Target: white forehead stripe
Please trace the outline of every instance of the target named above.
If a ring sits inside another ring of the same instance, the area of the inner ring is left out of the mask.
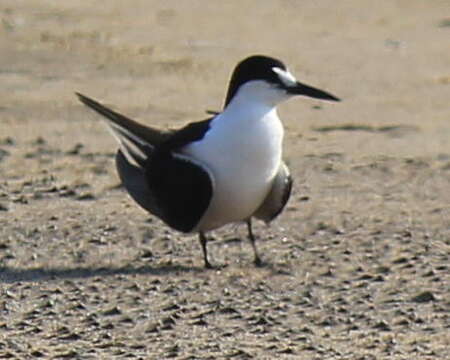
[[[285,86],[290,87],[294,86],[297,84],[297,80],[296,79],[288,70],[284,70],[278,67],[273,67],[272,70],[277,74],[279,78]]]

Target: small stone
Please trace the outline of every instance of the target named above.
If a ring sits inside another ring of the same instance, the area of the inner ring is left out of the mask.
[[[0,148],[0,161],[5,157],[9,156],[10,154],[9,152],[5,150]]]
[[[80,335],[75,333],[70,333],[66,335],[64,335],[59,337],[60,340],[72,341],[76,341],[80,339],[81,339]]]
[[[80,143],[76,143],[74,147],[66,152],[66,154],[71,155],[78,155],[80,152],[82,148],[83,150],[84,145]]]
[[[47,143],[45,139],[42,137],[40,136],[36,138],[32,143],[34,145],[45,145]]]
[[[377,323],[377,324],[372,327],[375,329],[377,329],[383,331],[389,331],[391,330],[389,324],[383,320]]]
[[[104,311],[103,314],[105,316],[111,316],[118,315],[122,314],[122,311],[116,306],[112,308]]]
[[[90,200],[95,200],[95,196],[91,193],[87,192],[85,193],[83,193],[77,196],[76,199],[81,201]]]
[[[433,293],[430,291],[425,291],[415,296],[410,300],[417,303],[426,303],[430,302],[435,301],[437,300]]]
[[[0,139],[0,145],[7,145],[11,146],[16,144],[15,140],[14,139],[10,137],[5,137],[7,138]]]
[[[154,255],[152,251],[148,249],[147,249],[143,251],[140,257],[143,259],[147,259],[145,260],[151,259],[155,256]]]

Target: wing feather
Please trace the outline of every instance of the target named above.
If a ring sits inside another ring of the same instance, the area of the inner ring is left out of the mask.
[[[142,125],[129,118],[110,109],[96,101],[81,94],[76,93],[81,102],[106,118],[108,125],[120,145],[120,149],[116,156],[116,166],[122,182],[132,198],[144,209],[158,217],[174,229],[185,232],[193,230],[206,211],[210,203],[213,191],[214,180],[208,168],[191,158],[180,153],[180,149],[191,142],[200,140],[208,130],[211,119],[192,123],[176,131],[162,131]]]
[[[290,197],[293,182],[287,165],[283,162],[280,167],[278,172],[275,178],[271,189],[262,204],[255,212],[253,216],[268,223],[274,219],[282,212]]]

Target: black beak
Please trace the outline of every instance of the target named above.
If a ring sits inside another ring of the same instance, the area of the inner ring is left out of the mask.
[[[297,82],[296,85],[287,87],[285,88],[288,93],[295,95],[300,95],[307,96],[313,98],[332,101],[340,101],[340,99],[329,93],[319,89]]]

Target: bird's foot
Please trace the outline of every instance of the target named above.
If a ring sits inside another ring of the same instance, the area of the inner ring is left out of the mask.
[[[259,256],[256,256],[254,260],[254,265],[257,267],[261,267],[265,266],[265,264],[261,259]]]
[[[211,265],[208,260],[207,264],[205,261],[205,269],[210,270],[220,270],[225,268],[229,265],[227,264],[215,265]]]

